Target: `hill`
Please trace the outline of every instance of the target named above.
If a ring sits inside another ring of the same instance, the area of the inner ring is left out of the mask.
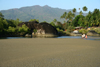
[[[13,9],[5,10],[0,11],[4,16],[4,18],[9,19],[14,19],[14,20],[18,18],[21,20],[19,21],[29,21],[31,19],[37,19],[41,22],[45,21],[50,22],[54,20],[52,19],[57,19],[58,21],[62,21],[62,19],[60,19],[60,17],[64,12],[68,12],[72,10],[67,10],[58,8],[54,8],[50,7],[47,5],[43,6],[35,5],[36,6],[24,7],[18,9],[18,8]],[[80,13],[76,12],[76,15]]]

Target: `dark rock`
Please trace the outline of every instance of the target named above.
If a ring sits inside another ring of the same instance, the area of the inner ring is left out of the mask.
[[[90,30],[89,33],[96,34],[98,33],[93,30]]]
[[[36,29],[38,24],[38,22],[37,21],[33,21],[31,22],[23,22],[18,24],[18,26],[22,27],[23,24],[24,26],[24,24],[28,27],[30,28],[28,29]]]
[[[23,22],[17,25],[21,27],[24,23],[28,28],[29,26],[29,30],[30,28],[32,33],[33,33],[33,30],[36,29],[38,31],[37,34],[41,34],[43,30],[45,33],[46,34],[58,35],[58,32],[55,27],[52,26],[52,25],[45,22],[39,23],[37,21],[34,21],[30,22]]]
[[[57,35],[58,34],[58,30],[57,32],[56,28],[54,28],[51,24],[45,23],[40,23],[39,25],[43,26],[41,28],[46,31],[44,32],[47,34],[52,34]]]
[[[91,31],[88,31],[87,35],[90,36],[100,36],[98,33],[93,30],[89,30]]]

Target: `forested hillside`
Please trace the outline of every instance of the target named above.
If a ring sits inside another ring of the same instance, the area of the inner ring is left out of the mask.
[[[61,9],[57,8],[53,8],[46,5],[42,7],[43,6],[36,5],[35,6],[25,7],[24,7],[17,9],[18,8],[14,9],[4,10],[0,11],[4,16],[5,19],[11,19],[16,20],[17,18],[21,20],[19,21],[29,21],[31,19],[38,19],[40,22],[45,21],[50,22],[54,19],[57,19],[59,21],[63,21],[63,19],[60,19],[60,17],[64,12],[68,12],[72,10],[71,9],[69,10]],[[80,13],[76,12],[76,16],[77,15]]]
[[[83,29],[79,30],[80,33],[84,34],[84,33],[87,34],[87,33],[89,30],[87,30],[88,27],[91,27],[91,29],[89,29],[93,31],[93,30],[100,35],[100,10],[99,9],[94,9],[94,11],[92,12],[90,10],[86,16],[84,16],[83,12],[81,10],[78,15],[76,15],[77,12],[76,12],[77,10],[76,8],[74,8],[71,11],[68,12],[64,12],[59,18],[63,19],[64,20],[63,23],[59,21],[59,20],[52,17],[52,20],[51,20],[52,22],[49,23],[49,22],[46,22],[46,20],[44,20],[44,23],[48,23],[48,24],[51,24],[53,27],[56,28],[58,32],[60,32],[60,35],[63,35],[64,34],[65,35],[66,33],[64,31],[68,32],[68,34],[72,32],[75,30],[75,27],[82,27]],[[32,34],[33,31],[35,31],[36,33],[37,29],[31,30],[32,29],[26,26],[26,25],[22,25],[22,27],[20,27],[18,26],[19,23],[23,22],[23,21],[20,21],[20,19],[16,19],[15,21],[14,19],[6,19],[4,18],[5,16],[0,12],[0,36],[2,37],[2,36],[19,36],[19,35],[23,35],[24,36],[25,34]],[[45,13],[39,13],[39,11],[35,12],[40,15],[39,16],[44,15],[45,17],[48,16],[49,17],[48,15],[50,15],[50,14],[47,14],[49,11],[51,11],[51,10],[49,10],[49,9],[51,9],[51,7],[48,8],[48,6],[45,6],[41,8],[46,8],[48,11],[46,11],[41,9],[41,11],[40,12],[45,11]],[[43,22],[41,22],[39,19],[35,19],[33,18],[33,19],[30,18],[28,21],[29,24],[32,22],[37,21],[38,23],[43,23]],[[18,13],[23,14],[23,13],[20,12],[19,10],[23,11],[24,13],[26,12],[29,11],[27,6],[27,10],[24,12],[24,10],[21,10],[21,8],[20,9],[15,9],[15,11],[18,11]],[[14,16],[17,16],[16,12],[13,11],[12,9],[10,11],[12,10],[12,14],[9,14],[13,16],[14,15]],[[88,8],[86,6],[83,7],[83,10],[84,12],[88,10]],[[29,16],[23,16],[23,18],[29,17]],[[34,25],[31,24],[32,27],[34,27]],[[40,7],[40,6],[35,6],[35,7]],[[54,14],[53,11],[52,14]],[[58,14],[57,12],[54,12]],[[32,13],[29,13],[31,15]],[[95,28],[95,27],[98,27],[98,28]],[[45,13],[47,14],[46,16]],[[14,12],[15,14],[13,14]],[[34,11],[33,12],[34,13]],[[31,16],[31,17],[33,17]],[[48,8],[48,9],[47,8]],[[57,8],[56,8],[57,9]],[[55,10],[55,9],[54,10]],[[30,11],[31,11],[31,10]],[[59,10],[60,11],[60,10]],[[37,12],[38,12],[38,13]],[[16,15],[15,14],[16,14]],[[24,14],[25,15],[25,14]],[[56,15],[56,14],[55,14]],[[52,15],[53,16],[53,15]],[[48,28],[48,27],[47,27]],[[94,27],[94,28],[93,28]],[[51,29],[50,30],[51,30]]]

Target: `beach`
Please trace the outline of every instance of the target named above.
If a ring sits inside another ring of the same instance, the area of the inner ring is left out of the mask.
[[[19,39],[0,39],[0,67],[100,67],[100,41],[90,40],[80,39],[64,38],[23,38]]]

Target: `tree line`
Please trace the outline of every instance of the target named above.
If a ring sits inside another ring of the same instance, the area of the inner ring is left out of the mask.
[[[62,19],[66,19],[65,20],[63,23],[59,21],[58,22],[55,18],[52,22],[48,23],[55,27],[58,31],[63,31],[67,29],[67,31],[71,32],[71,30],[72,32],[74,28],[79,26],[84,28],[96,26],[100,26],[100,10],[98,9],[94,9],[94,10],[92,13],[90,10],[86,16],[84,16],[82,11],[79,12],[79,15],[75,15],[76,11],[77,11],[75,7],[73,10],[68,12],[69,13],[65,12],[64,13],[60,18]],[[19,19],[14,20],[10,19],[5,19],[3,14],[0,12],[0,36],[5,35],[3,36],[8,35],[14,35],[23,34],[30,33],[29,30],[29,28],[25,25],[24,25],[21,27],[20,27],[17,25],[23,21],[19,21]],[[88,10],[89,9],[85,6],[82,8],[84,12]],[[32,21],[38,21],[39,23],[39,20],[34,19],[30,19],[29,22]],[[45,20],[44,22],[46,22]],[[80,11],[80,8],[79,9]]]
[[[77,11],[75,7],[73,10],[68,12],[69,13],[65,12],[64,12],[62,16],[59,18],[64,19],[66,20],[62,23],[58,21],[55,19],[54,18],[53,22],[49,23],[52,25],[56,27],[59,27],[61,29],[66,30],[66,29],[70,31],[70,32],[73,31],[74,28],[77,27],[81,27],[85,28],[92,27],[96,27],[100,26],[100,10],[98,9],[94,9],[94,11],[93,12],[89,11],[86,16],[84,16],[82,11],[79,12],[79,15],[75,15],[76,11]],[[85,5],[82,9],[85,13],[88,9]],[[79,9],[80,11],[80,8]]]
[[[14,20],[10,19],[5,19],[2,13],[0,11],[0,37],[9,36],[17,36],[23,33],[24,34],[29,31],[28,30],[29,28],[25,25],[24,25],[21,27],[20,27],[17,25],[23,21],[19,21],[19,19]]]

